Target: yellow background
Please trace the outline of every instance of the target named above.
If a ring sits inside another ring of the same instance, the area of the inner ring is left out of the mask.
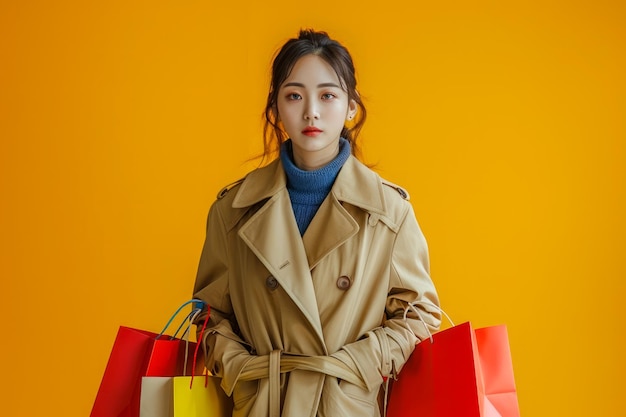
[[[624,329],[626,108],[625,3],[620,1],[388,1],[367,3],[320,0],[312,3],[288,1],[223,2],[211,1],[2,1],[0,5],[0,258],[2,331],[2,416],[88,416],[119,324],[159,330],[173,309],[190,295],[204,232],[206,214],[219,189],[255,166],[246,160],[261,150],[261,115],[268,85],[268,70],[273,52],[302,26],[325,30],[348,46],[356,62],[360,85],[370,116],[363,134],[366,158],[385,177],[407,188],[430,246],[433,274],[444,307],[457,322],[471,320],[476,327],[504,323],[508,325],[522,416],[623,416],[626,370]]]

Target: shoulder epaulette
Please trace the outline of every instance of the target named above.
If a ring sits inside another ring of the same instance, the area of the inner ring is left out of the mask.
[[[217,195],[217,199],[221,199],[226,196],[229,191],[235,186],[241,183],[246,178],[244,177],[227,185],[220,190]]]
[[[383,180],[383,184],[397,191],[403,199],[407,200],[411,199],[407,191],[403,188],[397,185],[385,180]]]

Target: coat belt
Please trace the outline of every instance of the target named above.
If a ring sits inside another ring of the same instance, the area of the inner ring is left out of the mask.
[[[303,370],[321,373],[341,379],[367,390],[366,384],[359,375],[358,370],[353,369],[335,357],[329,356],[295,356],[286,354],[282,354],[282,350],[274,350],[268,355],[256,356],[246,363],[239,377],[239,380],[256,380],[265,378],[269,378],[269,417],[280,417],[280,374],[290,372],[296,370]]]

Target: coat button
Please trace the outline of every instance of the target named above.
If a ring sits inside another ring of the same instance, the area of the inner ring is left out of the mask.
[[[349,289],[351,285],[351,281],[349,277],[347,276],[340,276],[337,281],[337,287],[342,290],[347,290]]]
[[[276,278],[275,277],[270,275],[266,280],[266,287],[270,290],[274,290],[277,288],[279,284]]]

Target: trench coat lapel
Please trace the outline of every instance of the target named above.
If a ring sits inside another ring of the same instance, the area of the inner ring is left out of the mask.
[[[326,350],[319,312],[317,305],[313,283],[305,250],[295,219],[288,192],[282,166],[279,160],[250,174],[244,181],[233,202],[233,207],[238,208],[249,206],[267,199],[263,205],[239,230],[239,236],[276,279],[281,286],[302,312],[317,334],[324,351]]]
[[[303,237],[303,243],[307,257],[307,261],[310,269],[314,268],[322,258],[340,246],[347,240],[358,232],[359,228],[358,224],[352,217],[343,207],[332,193],[323,202],[305,233]]]
[[[344,164],[328,196],[321,205],[303,237],[304,245],[310,268],[314,268],[325,256],[342,245],[346,241],[357,233],[359,229],[359,225],[349,212],[343,206],[344,202],[358,207],[368,212],[385,215],[385,203],[380,180],[378,176],[367,168],[355,158],[351,156]]]

